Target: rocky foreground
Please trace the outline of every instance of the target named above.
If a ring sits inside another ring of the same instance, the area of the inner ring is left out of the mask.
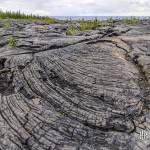
[[[58,24],[52,25],[47,25],[39,23],[27,23],[12,21],[10,29],[5,27],[2,20],[0,23],[0,150],[150,150],[150,114],[149,110],[150,104],[150,22],[146,21],[137,26],[121,25],[117,25],[97,28],[97,30],[83,31],[75,36],[66,36],[67,25]],[[10,47],[9,40],[9,36],[13,36],[16,41],[15,47]]]

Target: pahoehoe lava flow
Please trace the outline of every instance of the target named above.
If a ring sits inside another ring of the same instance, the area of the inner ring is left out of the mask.
[[[67,36],[65,33],[67,29],[67,25],[61,24],[55,24],[51,25],[11,21],[12,27],[6,30],[3,26],[4,22],[0,21],[0,149],[3,150],[142,150],[146,150],[150,149],[150,144],[149,139],[139,140],[140,132],[144,130],[150,133],[150,116],[149,112],[150,100],[150,34],[149,30],[150,22],[146,21],[137,26],[121,25],[117,25],[105,27],[100,27],[95,31],[89,30],[87,36],[83,31],[80,35],[72,36]],[[9,36],[15,37],[16,41],[16,48],[11,48],[8,43]]]

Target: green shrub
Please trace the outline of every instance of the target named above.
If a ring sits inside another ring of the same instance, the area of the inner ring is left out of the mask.
[[[9,39],[9,44],[10,48],[16,48],[16,43],[17,45],[16,39],[14,37],[10,36]]]
[[[74,25],[70,25],[67,30],[66,33],[66,35],[75,35],[79,32],[78,31],[75,27]]]

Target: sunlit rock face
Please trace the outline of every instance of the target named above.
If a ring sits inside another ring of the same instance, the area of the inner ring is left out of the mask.
[[[94,31],[83,31],[76,36],[66,36],[67,25],[49,25],[11,21],[11,29],[3,28],[3,22],[0,23],[0,149],[5,150],[120,150],[138,150],[142,149],[146,150],[150,149],[149,135],[150,121],[149,107],[150,105],[150,39],[149,24],[145,23],[135,26],[116,25],[107,27],[101,27]],[[16,39],[15,47],[10,47],[9,40],[10,35]],[[141,135],[145,132],[146,136]]]

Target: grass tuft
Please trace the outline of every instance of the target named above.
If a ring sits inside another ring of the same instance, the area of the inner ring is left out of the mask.
[[[16,48],[16,43],[17,45],[16,39],[14,37],[10,36],[9,39],[9,44],[10,48]]]
[[[99,20],[98,21],[96,17],[95,19],[91,20],[83,20],[85,19],[80,20],[80,29],[81,31],[88,30],[94,30],[100,25],[100,21]]]
[[[11,23],[8,21],[7,20],[4,24],[4,29],[10,29],[11,27]]]
[[[66,33],[66,35],[75,35],[79,32],[78,31],[74,25],[70,25],[67,30]]]

